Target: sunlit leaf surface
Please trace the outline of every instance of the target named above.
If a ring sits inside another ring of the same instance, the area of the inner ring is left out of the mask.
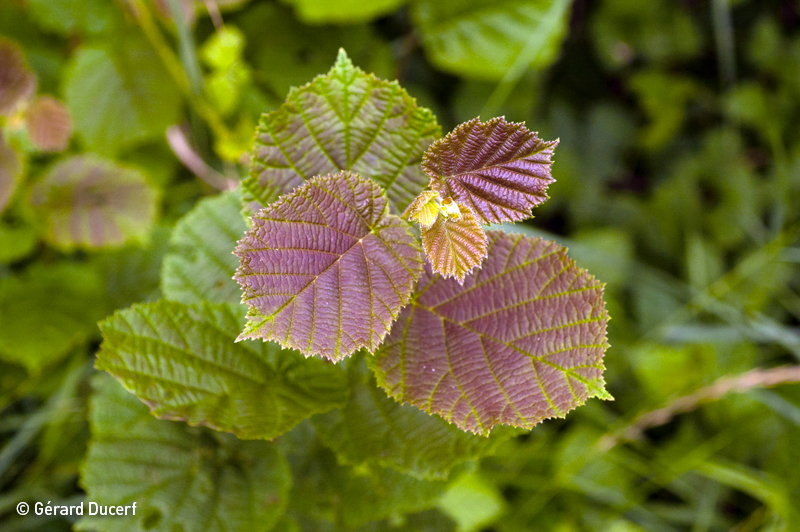
[[[274,343],[234,342],[242,326],[242,314],[227,305],[202,304],[191,306],[161,300],[156,303],[135,306],[117,313],[100,324],[104,340],[96,362],[96,368],[108,371],[150,406],[154,415],[231,432],[244,439],[271,439],[290,429],[301,420],[316,413],[327,411],[346,401],[347,388],[340,371],[318,359],[306,359],[298,353],[282,350]]]
[[[318,354],[336,362],[363,347],[374,350],[389,331],[401,308],[410,300],[412,291],[422,269],[422,257],[408,224],[397,216],[391,214],[386,196],[378,184],[351,173],[340,174],[315,178],[252,217],[254,226],[240,242],[236,252],[242,261],[235,277],[244,291],[243,301],[250,305],[249,322],[241,338],[259,338],[273,340],[309,355]]]
[[[243,442],[230,435],[189,427],[183,424],[158,420],[149,415],[147,408],[112,379],[96,379],[90,418],[93,438],[81,476],[81,484],[87,492],[84,515],[76,525],[75,530],[98,532],[177,532],[269,532],[281,517],[287,504],[291,475],[285,459],[274,444],[267,442]],[[137,502],[136,515],[123,516],[88,516],[88,500],[100,505],[129,506]]]
[[[452,277],[462,283],[466,275],[481,263],[486,256],[487,245],[485,232],[473,213],[466,206],[456,215],[449,215],[439,214],[433,224],[429,228],[422,227],[422,239],[425,252],[434,272],[446,277]]]
[[[532,208],[547,200],[546,188],[554,181],[551,174],[552,156],[558,141],[546,142],[526,128],[524,124],[507,122],[502,118],[495,118],[483,123],[476,119],[462,124],[442,139],[434,143],[425,154],[423,168],[431,178],[430,187],[444,198],[450,198],[470,208],[482,224],[516,221],[530,217]]]
[[[30,201],[43,213],[46,236],[51,243],[63,249],[80,248],[117,247],[131,241],[142,240],[147,236],[155,220],[157,204],[157,191],[148,184],[143,174],[137,170],[120,166],[114,162],[89,156],[77,156],[59,161],[33,188]]]
[[[336,64],[326,75],[317,77],[310,83],[290,92],[286,102],[278,110],[263,116],[257,131],[251,175],[242,184],[251,197],[245,198],[266,205],[314,176],[350,170],[373,180],[386,190],[393,212],[401,213],[425,186],[427,180],[419,165],[425,150],[441,133],[431,111],[417,106],[414,100],[395,82],[384,81],[355,67],[344,51],[340,51]]]
[[[606,334],[607,314],[602,296],[603,285],[567,257],[565,248],[541,239],[490,231],[488,257],[478,272],[466,278],[463,285],[426,272],[419,282],[418,294],[397,320],[390,336],[370,361],[379,383],[396,400],[413,404],[428,412],[435,413],[467,430],[486,435],[497,423],[529,428],[546,418],[561,417],[593,396],[609,398],[604,388],[602,356],[608,345]]]
[[[407,0],[340,0],[336,2],[330,2],[326,0],[286,0],[295,7],[301,19],[311,24],[330,23],[351,23],[370,20],[389,13],[404,4]]]

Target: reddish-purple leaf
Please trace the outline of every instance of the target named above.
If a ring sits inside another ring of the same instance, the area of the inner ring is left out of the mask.
[[[356,68],[342,49],[333,68],[325,75],[319,76],[310,83],[291,91],[285,103],[277,110],[263,116],[257,130],[250,176],[243,181],[245,200],[256,201],[264,206],[315,176],[349,170],[371,179],[385,189],[393,212],[401,213],[426,185],[427,179],[420,166],[424,151],[440,134],[440,129],[430,110],[418,107],[415,100],[396,82],[385,81]]]
[[[430,177],[430,188],[438,192],[443,198],[450,198],[472,209],[482,224],[519,221],[530,217],[532,208],[542,203],[548,198],[546,191],[548,185],[554,181],[551,175],[552,155],[558,141],[545,142],[520,123],[511,123],[502,118],[495,118],[484,123],[474,119],[462,124],[446,136],[430,146],[423,159],[423,168]]]
[[[419,281],[417,296],[403,311],[385,342],[370,361],[379,383],[396,400],[411,403],[428,412],[437,414],[466,430],[486,434],[498,423],[528,428],[547,418],[562,417],[590,397],[611,398],[604,389],[602,357],[607,348],[606,329],[608,317],[602,296],[603,285],[567,257],[565,248],[543,239],[490,231],[488,257],[479,271],[466,279],[463,286],[427,271]]]
[[[155,220],[158,194],[148,183],[144,175],[136,169],[120,166],[111,161],[85,156],[77,156],[63,160],[50,169],[31,191],[31,201],[34,206],[39,207],[44,217],[47,239],[53,244],[63,249],[109,247],[118,247],[132,241],[145,240]]]
[[[407,304],[422,269],[421,253],[407,223],[390,212],[386,195],[377,184],[356,174],[347,172],[315,178],[265,208],[252,218],[254,226],[239,243],[236,252],[242,261],[235,277],[244,290],[243,301],[250,306],[248,325],[240,337],[273,340],[308,355],[319,354],[336,362],[363,347],[375,350],[389,331],[401,308]]]
[[[445,277],[454,277],[459,283],[463,283],[465,276],[474,268],[480,265],[482,261],[486,256],[487,249],[486,234],[473,213],[466,207],[461,206],[459,214],[448,215],[443,212],[438,215],[434,223],[429,227],[422,227],[422,239],[425,252],[434,271]]]
[[[13,113],[21,103],[33,96],[36,90],[37,80],[29,66],[22,51],[14,42],[0,37],[0,115],[8,115]]]
[[[30,139],[34,146],[40,150],[50,152],[58,152],[66,150],[72,131],[72,122],[69,112],[63,103],[51,97],[43,96],[36,99],[27,112],[26,119],[26,125]]]

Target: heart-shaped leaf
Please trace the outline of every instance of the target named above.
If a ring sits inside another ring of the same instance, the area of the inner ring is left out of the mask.
[[[488,256],[479,272],[466,278],[463,286],[427,272],[421,278],[415,300],[404,310],[383,346],[369,359],[379,384],[395,399],[412,403],[427,412],[438,414],[466,430],[486,434],[498,423],[528,428],[549,417],[562,417],[590,397],[611,398],[604,389],[602,357],[607,347],[606,328],[608,317],[602,295],[604,286],[567,257],[565,248],[542,239],[490,231]]]
[[[58,152],[66,150],[72,131],[72,123],[70,115],[63,103],[51,97],[43,96],[36,99],[27,111],[26,118],[26,127],[31,141],[37,149],[49,152]]]
[[[482,224],[488,224],[522,220],[530,217],[532,208],[547,200],[547,186],[554,181],[551,175],[552,155],[558,141],[546,142],[527,129],[524,124],[507,122],[504,118],[495,118],[483,123],[476,119],[463,123],[446,136],[432,144],[424,156],[423,168],[430,177],[430,188],[440,194],[470,208]]]
[[[148,405],[156,416],[232,432],[242,439],[271,439],[285,432],[304,419],[316,413],[325,412],[344,403],[347,396],[346,382],[340,371],[318,359],[306,359],[296,353],[279,349],[275,343],[234,342],[244,317],[227,305],[200,304],[192,306],[163,300],[155,303],[135,306],[117,313],[100,324],[104,339],[95,366],[112,374]]]
[[[460,206],[457,214],[448,215],[441,213],[437,216],[436,221],[429,227],[422,227],[422,239],[425,252],[434,271],[446,277],[454,277],[459,283],[463,283],[465,276],[473,269],[481,264],[487,253],[487,245],[485,232],[473,213],[466,207]]]
[[[238,285],[232,280],[239,263],[238,258],[233,253],[237,242],[245,233],[247,226],[241,214],[241,195],[238,190],[223,193],[215,197],[204,199],[176,224],[171,240],[174,251],[166,256],[163,263],[161,289],[167,299],[190,304],[200,302],[204,300],[217,303],[239,303],[241,295]]]
[[[37,81],[35,76],[29,66],[21,49],[13,42],[0,36],[0,115],[8,115],[13,113],[21,103],[32,97],[36,91]]]
[[[76,156],[62,161],[55,165],[33,189],[31,195],[31,203],[40,209],[45,219],[46,236],[51,243],[63,249],[109,247],[119,247],[128,242],[144,240],[149,233],[156,216],[157,191],[148,184],[143,174],[137,170],[119,166],[113,162],[86,156]]]
[[[440,129],[430,110],[417,106],[415,101],[395,82],[384,81],[355,67],[342,49],[336,63],[327,75],[317,77],[311,83],[291,91],[285,103],[277,110],[263,116],[257,130],[252,169],[243,183],[247,201],[258,201],[263,207],[314,176],[350,170],[373,180],[386,190],[393,212],[401,213],[425,186],[427,180],[419,165],[425,150],[440,134]]]
[[[373,350],[381,343],[403,306],[407,304],[422,269],[421,253],[407,223],[390,212],[386,195],[376,183],[352,173],[340,174],[315,178],[252,217],[254,226],[240,242],[235,252],[242,260],[235,277],[244,291],[243,301],[250,305],[249,322],[240,338],[259,338],[273,340],[309,355],[319,354],[336,362],[363,347]]]
[[[75,526],[75,530],[99,532],[130,532],[147,530],[153,532],[270,532],[283,514],[288,502],[291,476],[286,460],[274,443],[259,441],[243,442],[230,435],[154,419],[140,402],[111,378],[95,379],[91,411],[92,441],[81,474],[81,484],[87,492],[87,499],[100,505],[129,506],[128,515],[90,515],[86,504],[84,515]],[[137,506],[134,515],[131,510],[134,502]]]

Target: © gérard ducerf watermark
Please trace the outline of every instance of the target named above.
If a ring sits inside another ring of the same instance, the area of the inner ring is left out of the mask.
[[[33,504],[33,511],[36,516],[81,516],[85,515],[94,516],[98,515],[103,516],[136,516],[137,503],[133,502],[132,504],[123,506],[117,505],[101,505],[95,502],[90,502],[68,505],[51,505],[51,501],[47,501],[47,503],[37,502]],[[31,510],[30,505],[26,502],[19,502],[16,508],[18,514],[23,516],[28,514]]]

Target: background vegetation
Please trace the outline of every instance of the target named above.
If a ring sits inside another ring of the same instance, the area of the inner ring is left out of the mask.
[[[31,86],[21,85],[27,104],[3,112],[0,170],[0,520],[1,530],[70,530],[73,519],[16,515],[19,500],[74,504],[85,498],[78,478],[91,436],[88,408],[99,336],[96,321],[134,302],[157,299],[159,274],[173,225],[202,198],[232,186],[247,170],[247,155],[259,114],[277,107],[289,90],[328,70],[341,46],[362,69],[399,82],[437,115],[445,130],[476,116],[524,121],[545,139],[560,138],[549,200],[523,230],[565,243],[576,261],[606,283],[610,322],[606,380],[615,402],[592,401],[563,420],[551,420],[504,444],[463,475],[453,477],[437,504],[439,517],[404,521],[398,513],[370,530],[414,525],[408,530],[585,531],[800,531],[800,385],[800,296],[800,33],[800,4],[791,0],[328,0],[2,0],[1,8],[0,102],[14,88],[9,50],[18,45],[36,78],[36,94],[64,101],[69,119],[56,101],[36,108]],[[354,508],[366,503],[334,486],[329,496]],[[105,187],[87,192],[79,183],[112,175]]]

